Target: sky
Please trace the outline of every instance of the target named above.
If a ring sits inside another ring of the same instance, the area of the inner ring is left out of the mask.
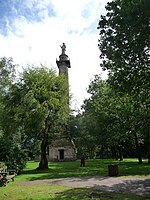
[[[98,23],[101,15],[105,14],[105,6],[109,0],[0,0],[0,57],[12,57],[15,64],[19,64],[16,72],[21,72],[23,68],[33,64],[39,66],[42,64],[54,69],[55,69],[58,74],[58,69],[56,63],[56,58],[58,59],[61,52],[61,46],[63,42],[66,44],[66,54],[70,57],[71,67],[69,70],[69,79],[70,93],[72,96],[71,105],[73,109],[79,109],[82,104],[84,99],[89,97],[87,93],[87,89],[90,82],[96,74],[102,74],[103,79],[107,78],[107,73],[102,71],[100,67],[100,60],[99,58],[100,52],[98,48],[99,30],[97,30]]]

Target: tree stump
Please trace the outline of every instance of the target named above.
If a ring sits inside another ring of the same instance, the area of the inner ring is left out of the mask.
[[[118,165],[114,165],[110,164],[112,165],[108,165],[108,172],[109,176],[118,176]]]

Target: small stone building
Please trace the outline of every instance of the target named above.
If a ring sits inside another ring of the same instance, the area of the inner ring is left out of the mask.
[[[76,149],[74,144],[73,141],[68,139],[64,137],[64,138],[57,139],[53,141],[49,147],[49,153],[48,160],[51,161],[71,161],[76,160]]]

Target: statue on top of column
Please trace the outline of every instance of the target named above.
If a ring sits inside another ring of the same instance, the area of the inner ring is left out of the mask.
[[[62,46],[60,46],[62,50],[62,54],[65,54],[66,50],[66,46],[64,42]]]

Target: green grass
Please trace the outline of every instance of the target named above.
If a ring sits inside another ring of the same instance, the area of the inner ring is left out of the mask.
[[[138,164],[136,159],[126,159],[123,161],[117,161],[108,159],[98,160],[100,159],[96,159],[94,160],[87,160],[86,163],[86,167],[80,167],[80,161],[70,162],[58,162],[54,163],[50,162],[49,165],[49,169],[44,171],[42,170],[35,170],[38,166],[38,162],[28,162],[26,169],[23,171],[21,176],[18,176],[19,179],[34,180],[41,179],[58,178],[69,177],[90,176],[108,176],[108,165],[111,164],[118,164],[119,172],[119,176],[150,176],[150,165],[146,163],[148,162],[145,160],[143,164],[141,165]]]
[[[148,197],[142,197],[135,195],[127,194],[127,195],[115,193],[103,192],[99,192],[92,189],[83,188],[83,189],[79,188],[73,189],[69,187],[60,186],[54,185],[49,185],[45,183],[43,184],[40,183],[35,185],[33,184],[24,184],[28,181],[36,180],[40,180],[52,178],[74,177],[93,176],[108,176],[108,164],[118,164],[119,168],[119,176],[150,176],[150,165],[147,164],[145,160],[142,165],[138,165],[136,159],[127,159],[121,162],[107,159],[102,160],[96,159],[98,160],[86,160],[86,167],[80,167],[80,161],[70,162],[59,162],[55,163],[51,162],[49,164],[49,169],[43,171],[35,170],[39,163],[31,161],[27,163],[27,166],[22,173],[15,178],[15,182],[8,183],[6,187],[0,187],[0,200],[31,200],[49,200],[47,199],[58,200],[90,200],[90,194],[93,192],[99,195],[102,198],[91,198],[94,199],[119,199],[123,200],[134,199],[132,200],[148,199]]]
[[[1,190],[0,199],[15,200],[19,200],[30,199],[28,200],[35,199],[45,199],[58,199],[56,198],[55,198],[58,194],[66,191],[67,189],[67,188],[59,186],[50,186],[43,184],[45,185],[33,185],[31,186],[15,184],[13,182],[13,187],[12,184],[4,188],[1,188]]]
[[[100,199],[109,200],[115,199],[113,200],[148,200],[148,198],[134,195],[123,194],[107,192],[101,192],[91,189],[81,188],[77,188],[73,189],[68,187],[56,186],[41,185],[29,186],[21,186],[23,187],[14,184],[13,188],[10,185],[4,188],[1,188],[0,193],[0,199],[3,200],[92,200],[96,200]],[[91,198],[93,193],[97,195],[92,196],[95,197],[97,196],[102,198]]]

